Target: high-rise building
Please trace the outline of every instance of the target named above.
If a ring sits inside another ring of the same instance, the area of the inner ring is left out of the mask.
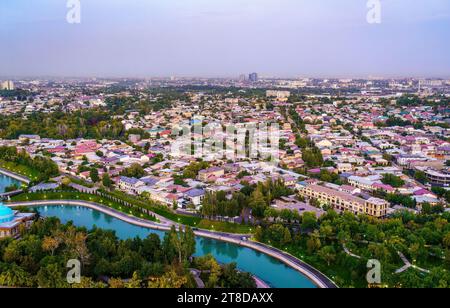
[[[0,84],[0,89],[3,90],[14,90],[14,83],[11,81],[6,81]]]
[[[252,82],[257,82],[258,80],[258,74],[256,73],[251,73],[249,76],[249,80]]]

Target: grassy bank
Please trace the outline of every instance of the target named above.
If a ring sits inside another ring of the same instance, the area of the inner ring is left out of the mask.
[[[92,202],[100,204],[118,211],[128,215],[132,215],[136,217],[144,218],[151,221],[158,222],[158,220],[154,216],[143,213],[138,209],[134,207],[132,208],[127,207],[119,203],[100,196],[75,192],[46,192],[42,193],[30,193],[22,194],[12,197],[10,201],[15,202],[40,201],[45,200],[80,200]]]
[[[232,223],[224,222],[212,221],[203,219],[198,225],[197,227],[201,229],[206,229],[215,231],[231,233],[240,234],[249,234],[253,233],[253,229],[254,229],[252,226]]]
[[[39,172],[33,169],[26,166],[17,164],[12,162],[8,162],[3,160],[0,160],[0,168],[2,168],[17,174],[24,176],[28,178],[32,181],[34,181],[38,180],[39,176]]]

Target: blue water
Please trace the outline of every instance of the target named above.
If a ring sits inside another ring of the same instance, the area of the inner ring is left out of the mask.
[[[5,176],[2,174],[0,174],[0,193],[4,193],[5,192],[5,188],[12,185],[16,184],[19,187],[21,187],[21,182],[18,181],[9,177]]]
[[[277,288],[316,288],[313,283],[300,273],[281,262],[271,257],[251,249],[232,244],[210,239],[197,237],[197,243],[196,256],[202,256],[207,254],[211,254],[221,263],[228,263],[235,262],[240,270],[251,273],[263,280],[271,286]],[[121,239],[125,239],[137,237],[145,238],[152,233],[158,234],[160,237],[164,237],[164,232],[149,229],[136,226],[94,210],[82,207],[58,206],[37,207],[37,209],[43,217],[57,217],[64,223],[72,220],[75,225],[85,227],[89,229],[95,226],[104,229],[116,231],[116,235]]]

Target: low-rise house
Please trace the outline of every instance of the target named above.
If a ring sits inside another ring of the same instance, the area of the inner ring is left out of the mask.
[[[394,193],[395,191],[395,187],[394,189],[391,185],[387,185],[382,183],[374,183],[372,186],[372,190],[375,191],[382,191],[388,193]]]
[[[423,204],[429,204],[433,206],[440,204],[439,199],[424,195],[422,196],[412,196],[412,198],[416,201],[417,205],[418,208],[421,209]]]
[[[338,172],[341,173],[345,172],[349,172],[353,171],[353,165],[349,163],[338,163],[337,166]]]
[[[202,189],[191,189],[185,192],[184,192],[183,196],[191,203],[197,208],[201,205],[203,200],[205,196],[205,191]]]
[[[119,180],[118,184],[121,189],[126,191],[130,193],[136,193],[138,192],[138,188],[145,185],[145,183],[144,182],[139,180],[140,179],[125,177],[126,176],[121,176]]]
[[[19,137],[19,141],[22,142],[24,142],[28,140],[30,143],[39,142],[40,142],[41,138],[39,135],[20,135]]]
[[[348,179],[349,184],[360,189],[368,191],[372,191],[374,190],[373,185],[377,183],[379,183],[380,178],[382,177],[377,175],[377,176],[364,177],[356,176],[350,176]]]
[[[203,170],[200,171],[198,177],[200,181],[202,181],[206,182],[211,181],[212,178],[217,178],[223,176],[225,173],[225,169],[218,167],[213,167]]]
[[[361,193],[361,189],[348,185],[342,185],[341,187],[340,185],[340,190],[344,192],[348,193],[352,195],[356,195]]]

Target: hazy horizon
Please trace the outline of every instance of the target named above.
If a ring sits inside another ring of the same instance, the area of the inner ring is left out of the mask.
[[[196,78],[235,78],[241,74],[256,72],[263,77],[286,78],[367,78],[371,77],[392,78],[450,78],[450,39],[450,1],[443,0],[382,0],[382,23],[370,24],[366,21],[367,0],[151,0],[81,0],[81,24],[69,24],[66,20],[66,0],[2,0],[0,4],[0,55],[1,59],[0,76],[8,77],[87,78],[161,78],[170,76]]]

